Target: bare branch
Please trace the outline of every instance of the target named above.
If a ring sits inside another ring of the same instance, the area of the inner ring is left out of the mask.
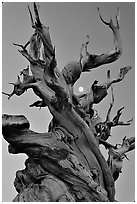
[[[30,9],[28,5],[28,8],[30,16],[32,28],[35,28],[35,24],[33,20],[32,14]]]
[[[8,94],[4,92],[2,93],[10,97],[7,98],[9,99],[14,95],[20,96],[21,95],[28,89],[33,87],[33,83],[35,84],[36,81],[34,80],[33,76],[30,76],[29,74],[24,76],[23,77],[23,82],[21,81],[19,76],[17,76],[18,78],[16,82],[14,83],[12,82],[8,84],[12,84],[14,87],[13,92],[10,94]],[[23,74],[24,72],[28,73],[28,70],[29,72],[28,68],[26,69],[24,69],[21,73]]]
[[[108,110],[106,118],[106,122],[110,121],[110,115],[112,108],[114,104],[114,97],[113,88],[111,84],[111,88],[112,102],[110,104],[110,108]],[[110,70],[109,69],[107,73],[107,77],[110,81]]]
[[[119,33],[120,24],[119,26],[120,16],[120,10],[118,6],[117,10],[116,17],[115,15],[117,25],[115,26],[111,17],[110,22],[108,22],[104,21],[100,13],[99,9],[98,7],[99,14],[101,21],[112,29],[113,33],[114,40],[115,50],[121,54],[122,50],[122,46],[121,39]]]
[[[21,47],[24,51],[25,49],[25,47],[23,45],[15,43],[12,44],[19,47]]]
[[[49,27],[47,27],[41,24],[41,22],[39,16],[37,5],[38,4],[34,3],[34,8],[35,18],[36,22],[34,23],[31,11],[30,10],[29,5],[28,8],[30,15],[32,27],[35,29],[35,33],[36,32],[40,35],[43,42],[44,47],[51,55],[52,57],[53,52],[52,54],[53,49],[50,37],[49,31]]]
[[[43,102],[45,101],[38,101],[40,100],[37,101],[30,105],[30,107],[41,107],[39,108],[43,107],[46,107],[47,105]]]
[[[26,49],[26,45],[24,46],[20,44],[13,43],[13,45],[17,46],[22,48],[22,50],[18,50],[29,62],[34,64],[36,61],[33,59],[32,58],[28,53],[28,51]]]
[[[40,21],[38,10],[37,5],[34,1],[34,10],[36,22],[35,25],[39,27],[43,26],[42,25]]]
[[[15,94],[14,91],[10,94],[3,92],[1,93],[3,94],[7,96],[8,96],[8,100]]]
[[[103,19],[100,13],[100,11],[98,7],[99,16],[101,20],[105,25],[109,26],[113,33],[114,45],[114,50],[113,48],[110,52],[101,54],[102,55],[95,55],[89,54],[86,50],[85,54],[86,52],[84,63],[83,72],[86,71],[88,71],[94,68],[96,68],[104,64],[112,63],[113,62],[117,60],[118,60],[122,53],[122,44],[120,35],[119,30],[119,9],[118,9],[116,17],[117,25],[115,26],[112,19],[108,22]]]
[[[27,50],[18,50],[30,63],[35,64],[36,64],[37,61],[35,60],[29,55]]]
[[[114,103],[114,97],[112,84],[115,83],[119,82],[124,79],[125,76],[132,67],[128,66],[121,68],[120,71],[119,77],[116,79],[115,80],[110,78],[110,71],[107,72],[107,78],[108,78],[106,82],[99,85],[97,80],[94,81],[91,87],[90,92],[86,93],[80,97],[80,101],[79,103],[81,107],[86,108],[87,106],[87,108],[93,104],[97,104],[103,100],[107,95],[107,90],[110,86],[111,88],[112,98],[112,102],[109,109],[106,117],[106,121],[110,120],[109,119],[109,116]],[[118,117],[120,117],[122,108],[118,112]]]
[[[8,116],[6,114],[3,118],[3,133],[4,137],[10,144],[9,153],[17,153],[22,152],[27,154],[34,163],[37,157],[36,173],[40,168],[58,177],[62,179],[63,174],[63,183],[71,181],[70,184],[73,190],[73,185],[77,192],[76,199],[89,201],[93,200],[98,201],[115,201],[115,187],[114,182],[118,177],[121,171],[123,159],[126,158],[126,153],[135,148],[135,142],[134,138],[127,139],[123,137],[123,143],[118,147],[106,142],[111,134],[111,127],[118,125],[129,125],[133,119],[123,122],[119,121],[120,116],[123,108],[119,109],[116,116],[111,122],[110,118],[110,114],[114,104],[114,96],[112,84],[123,80],[126,74],[131,68],[130,66],[124,67],[120,69],[120,73],[117,79],[112,79],[110,75],[110,69],[107,73],[107,81],[100,85],[96,79],[92,84],[89,91],[82,95],[76,96],[73,92],[73,85],[79,78],[82,72],[98,67],[102,65],[116,61],[120,56],[122,52],[122,46],[119,31],[119,7],[116,16],[116,27],[112,19],[108,22],[103,19],[98,8],[99,16],[101,21],[110,28],[113,33],[114,41],[114,48],[112,51],[98,55],[93,55],[88,53],[88,45],[90,40],[88,35],[80,50],[80,60],[68,63],[60,73],[57,65],[55,48],[52,44],[49,31],[49,27],[44,26],[41,22],[38,10],[38,6],[35,2],[33,6],[34,12],[34,19],[29,6],[28,9],[32,26],[35,30],[29,41],[24,45],[13,43],[20,48],[19,52],[30,62],[29,66],[20,72],[23,79],[22,81],[19,76],[17,82],[11,83],[14,87],[12,94],[1,92],[9,98],[14,95],[21,96],[27,89],[32,88],[34,92],[41,100],[36,101],[29,106],[32,107],[48,107],[53,117],[52,123],[50,125],[49,131],[53,131],[46,133],[37,133],[29,129],[29,124],[26,118],[22,116]],[[110,86],[112,99],[107,114],[106,119],[103,123],[101,118],[93,108],[93,104],[97,104],[107,96],[107,91]],[[108,165],[99,148],[99,144],[103,144],[109,151],[109,156]],[[33,181],[28,181],[27,185],[23,184],[26,190],[29,184],[37,184],[38,187],[45,182],[45,175],[37,175],[43,179],[41,184]],[[33,74],[29,76],[29,68]],[[24,194],[24,187],[22,191]],[[77,188],[79,184],[80,188]]]
[[[125,125],[130,125],[133,120],[133,118],[125,122],[121,121],[119,121],[119,119],[122,113],[122,110],[125,108],[123,107],[121,108],[117,111],[117,115],[113,118],[112,125],[112,127],[120,125],[123,126],[121,125],[127,126]]]
[[[21,83],[20,79],[18,75],[18,80],[14,83],[9,83],[13,85],[14,85],[14,89],[12,93],[10,94],[6,94],[4,91],[3,94],[4,94],[10,97],[7,98],[10,99],[15,93],[18,97],[19,96],[23,94],[25,90],[24,85],[22,85],[22,81]]]
[[[125,108],[123,107],[121,108],[117,111],[117,115],[113,118],[113,124],[117,124],[122,113],[122,110]]]
[[[99,16],[102,22],[107,25],[109,26],[110,24],[110,22],[106,22],[102,17],[100,12],[99,7],[97,7],[98,13],[99,11]]]
[[[135,138],[134,137],[130,138],[126,138],[126,135],[123,139],[123,142],[120,148],[117,149],[118,154],[122,156],[129,151],[131,145],[135,144]]]
[[[126,126],[130,125],[133,120],[133,118],[131,119],[130,120],[125,122],[121,121],[117,121],[119,122],[115,125],[117,126],[120,125],[120,126],[124,125],[122,126]]]
[[[111,17],[109,22],[108,22],[103,19],[100,12],[99,7],[97,7],[99,14],[99,16],[102,22],[106,25],[110,27],[113,31],[113,32],[117,29],[119,29],[120,13],[120,10],[118,6],[117,11],[115,18],[116,18],[116,23],[117,23],[116,27],[114,26],[112,18]]]
[[[112,32],[113,32],[114,44],[114,50],[113,48],[111,52],[105,53],[99,55],[93,54],[88,53],[87,48],[88,43],[89,45],[89,36],[87,36],[87,39],[85,43],[83,44],[82,44],[80,52],[80,61],[78,62],[71,62],[67,64],[63,70],[62,69],[63,74],[67,80],[65,81],[69,81],[70,84],[74,84],[78,79],[80,76],[82,72],[89,71],[94,68],[96,68],[104,64],[106,64],[111,63],[115,61],[121,56],[122,52],[122,44],[120,35],[119,30],[119,9],[118,9],[116,17],[117,25],[115,28],[112,18],[109,23],[105,21],[102,17],[98,7],[99,14],[101,21],[111,28]],[[70,75],[74,75],[74,74],[69,74],[72,73],[72,69],[73,71],[73,73],[77,72],[78,73],[77,75],[78,77],[73,80],[71,79],[74,78]],[[71,67],[72,67],[74,68],[70,68]],[[71,71],[69,70],[71,69]]]
[[[99,139],[99,143],[105,146],[106,149],[110,149],[111,148],[115,149],[116,147],[113,145],[107,142],[100,138]]]
[[[118,6],[117,10],[116,19],[117,27],[119,30],[120,21],[119,23],[120,19],[120,10]]]
[[[135,143],[134,143],[132,144],[131,144],[128,150],[128,152],[134,150],[135,148]]]
[[[110,106],[108,110],[106,118],[106,122],[110,121],[110,115],[113,105],[114,104],[110,103]]]
[[[63,74],[67,80],[65,81],[69,81],[70,84],[74,84],[78,79],[80,76],[82,72],[89,71],[94,68],[101,66],[101,65],[111,63],[117,60],[120,56],[122,52],[122,47],[121,38],[119,32],[119,8],[118,8],[116,16],[117,26],[115,27],[111,18],[110,22],[106,22],[102,17],[98,8],[100,18],[103,23],[110,27],[113,33],[114,42],[114,46],[115,46],[113,50],[107,53],[104,53],[100,55],[95,55],[89,54],[87,50],[87,46],[89,43],[89,36],[87,35],[86,43],[82,44],[80,52],[80,61],[78,62],[71,62],[67,64],[63,70],[62,69]],[[74,80],[72,80],[73,76],[75,72],[79,73],[77,75],[78,77]],[[73,69],[73,74],[72,72]],[[71,76],[70,74],[71,72]],[[71,67],[73,68],[70,68]]]
[[[119,175],[122,171],[121,172],[123,164],[123,160],[119,154],[112,148],[110,148],[108,153],[109,155],[108,160],[107,162],[109,167],[110,167],[112,175],[113,175],[114,181],[116,181],[118,179]]]
[[[30,125],[28,120],[22,115],[8,115],[4,114],[3,116],[2,125],[3,137],[4,135],[5,140],[11,144],[13,144],[17,149],[19,146],[20,151],[17,153],[24,152],[25,152],[25,149],[31,146],[34,147],[48,145],[53,142],[52,133],[37,133],[29,129],[29,127]],[[55,139],[54,140],[55,142]]]
[[[107,161],[112,173],[113,177],[115,181],[118,179],[119,175],[122,171],[121,172],[123,164],[123,159],[126,158],[128,159],[126,154],[124,153],[130,152],[128,151],[134,150],[135,146],[135,138],[133,137],[127,139],[125,136],[123,139],[123,141],[119,148],[115,147],[116,148],[110,147],[108,154],[109,154],[109,156],[108,161]]]
[[[117,78],[118,79],[110,79],[106,81],[106,82],[101,84],[102,87],[106,87],[108,89],[112,84],[122,81],[125,77],[129,70],[133,69],[132,68],[131,66],[126,66],[122,68],[120,68],[120,72]]]
[[[124,67],[120,69],[119,78],[118,77],[119,81],[123,80],[125,76],[128,72],[128,71],[132,69],[132,67],[131,66],[128,66]]]

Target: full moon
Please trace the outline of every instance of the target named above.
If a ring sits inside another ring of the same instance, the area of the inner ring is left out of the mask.
[[[83,87],[79,87],[78,91],[79,89],[79,92],[83,92],[84,88]]]

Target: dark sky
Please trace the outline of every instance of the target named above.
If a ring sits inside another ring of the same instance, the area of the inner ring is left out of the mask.
[[[135,4],[127,2],[122,3],[118,2],[113,3],[109,2],[105,3],[93,2],[73,2],[69,3],[63,2],[41,2],[39,5],[41,19],[44,24],[50,27],[50,31],[53,44],[56,48],[56,57],[58,62],[58,66],[60,70],[70,61],[79,59],[80,47],[84,41],[87,34],[90,35],[91,40],[89,46],[88,51],[93,54],[100,54],[109,51],[113,48],[113,42],[112,33],[109,28],[100,21],[97,10],[98,5],[105,21],[110,19],[110,14],[114,18],[118,5],[120,8],[120,30],[123,46],[123,54],[119,60],[112,64],[105,65],[88,73],[84,73],[80,79],[76,84],[74,88],[76,93],[78,93],[78,87],[82,86],[85,92],[96,78],[100,82],[104,82],[106,79],[106,72],[110,68],[112,77],[117,77],[120,68],[129,65],[133,67],[122,82],[114,86],[115,103],[112,113],[112,119],[115,115],[117,110],[124,106],[125,108],[121,117],[121,120],[127,121],[135,115],[135,60]],[[10,82],[15,82],[20,71],[29,64],[17,50],[18,48],[12,45],[13,42],[21,44],[25,44],[32,34],[33,30],[30,24],[30,20],[27,8],[27,4],[32,8],[32,3],[21,3],[13,2],[15,3],[4,3],[2,7],[2,79],[2,90],[11,94],[13,86],[8,84]],[[29,91],[20,97],[15,96],[9,101],[6,96],[2,97],[3,108],[3,113],[12,114],[22,114],[26,116],[30,122],[32,131],[45,132],[50,121],[51,117],[47,109],[40,110],[28,107],[30,104],[37,100],[37,98],[30,89]],[[17,194],[13,186],[16,171],[24,168],[24,159],[27,157],[23,155],[10,155],[7,151],[8,144],[3,139],[3,201],[7,202],[12,200],[15,196]],[[127,155],[129,156],[130,161],[124,160],[123,172],[116,183],[116,199],[119,201],[134,201],[134,179],[135,166],[134,162],[135,156],[133,151]],[[125,127],[114,128],[112,132],[112,136],[109,140],[112,144],[121,143],[122,139],[125,135],[128,137],[135,136],[134,127],[134,121],[131,126]],[[111,99],[110,91],[108,95],[99,105],[94,106],[98,111],[104,121]]]

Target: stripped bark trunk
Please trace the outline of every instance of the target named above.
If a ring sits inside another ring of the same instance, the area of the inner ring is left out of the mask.
[[[53,117],[47,133],[37,133],[29,129],[30,125],[25,116],[19,115],[3,115],[3,135],[5,139],[9,144],[9,152],[14,154],[21,153],[27,154],[28,158],[25,163],[26,169],[17,172],[14,184],[18,194],[13,202],[46,202],[50,201],[59,202],[91,201],[100,202],[115,201],[115,186],[114,179],[119,176],[121,168],[113,168],[119,165],[119,161],[123,161],[123,157],[125,153],[134,149],[134,139],[128,139],[128,148],[124,147],[127,142],[124,140],[121,148],[115,147],[106,142],[108,136],[101,137],[108,132],[102,133],[100,128],[102,124],[98,122],[93,122],[95,118],[95,112],[92,105],[98,103],[106,97],[108,88],[113,84],[122,81],[127,73],[132,68],[128,66],[121,68],[118,78],[112,80],[109,75],[106,83],[98,85],[96,81],[93,83],[89,92],[82,95],[75,95],[73,92],[73,86],[80,76],[82,72],[88,71],[93,68],[99,67],[100,65],[116,61],[120,56],[122,51],[120,34],[119,33],[119,14],[116,15],[117,24],[116,28],[111,19],[110,23],[105,22],[99,13],[101,21],[110,27],[114,36],[115,49],[105,54],[93,56],[87,52],[87,46],[89,43],[89,37],[81,49],[80,60],[77,62],[72,62],[65,66],[61,73],[57,67],[55,49],[52,44],[49,32],[49,28],[43,25],[40,20],[36,2],[34,6],[35,22],[30,9],[28,6],[31,19],[31,24],[35,31],[30,39],[25,45],[13,44],[21,48],[20,53],[29,61],[30,65],[19,74],[24,76],[22,82],[19,76],[17,82],[13,83],[14,89],[10,95],[2,92],[10,98],[14,95],[20,96],[27,90],[32,88],[34,92],[41,100],[33,103],[29,107],[48,107]],[[102,144],[109,149],[109,157],[107,162],[99,149],[99,144]],[[119,125],[120,109],[112,125],[112,126]],[[107,119],[103,124],[106,128],[109,118],[107,115]],[[112,106],[110,107],[108,114],[109,116]],[[32,75],[29,74],[29,70],[31,70]],[[119,159],[116,159],[116,153]],[[42,54],[42,60],[40,57]]]

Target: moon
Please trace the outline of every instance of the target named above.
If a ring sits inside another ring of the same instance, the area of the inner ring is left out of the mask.
[[[83,92],[84,90],[84,88],[83,87],[79,87],[78,91],[79,89],[79,92]]]

